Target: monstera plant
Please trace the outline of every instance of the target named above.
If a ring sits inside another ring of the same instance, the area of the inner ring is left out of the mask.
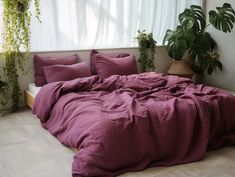
[[[12,102],[12,111],[16,111],[19,107],[20,99],[20,93],[21,95],[20,88],[18,78],[18,74],[19,70],[27,71],[24,66],[25,60],[29,58],[30,42],[30,29],[31,19],[32,15],[30,9],[32,2],[34,2],[35,10],[35,15],[39,20],[40,11],[39,6],[40,8],[40,0],[2,0],[3,10],[2,14],[3,20],[3,33],[2,37],[3,41],[2,47],[3,51],[3,61],[4,65],[5,81],[7,82],[8,92],[10,93]]]
[[[215,28],[226,33],[232,31],[235,19],[235,12],[229,3],[224,3],[222,7],[217,7],[216,10],[211,10],[209,13],[209,24],[207,24],[206,19],[206,15],[200,6],[192,5],[189,9],[185,9],[185,11],[178,16],[179,24],[175,30],[168,29],[166,32],[163,43],[166,45],[167,50],[170,57],[176,60],[185,60],[189,62],[193,70],[199,74],[203,74],[205,70],[210,75],[217,68],[222,69],[222,63],[218,59],[219,55],[216,51],[217,44],[210,34],[206,31],[207,27],[212,25]]]

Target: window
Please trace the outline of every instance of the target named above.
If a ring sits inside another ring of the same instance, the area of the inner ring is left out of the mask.
[[[41,18],[42,22],[40,25],[35,18],[32,18],[31,41],[32,51],[47,51],[70,50],[75,50],[87,48],[103,48],[128,47],[137,45],[134,38],[137,34],[137,29],[144,30],[144,29],[148,32],[153,32],[155,40],[161,45],[166,29],[170,28],[173,29],[177,24],[177,18],[178,14],[191,4],[202,5],[202,0],[67,0],[41,0]]]

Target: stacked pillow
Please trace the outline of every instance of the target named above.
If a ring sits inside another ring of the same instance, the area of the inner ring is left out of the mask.
[[[108,54],[100,53],[95,50],[92,50],[91,53],[91,59],[90,64],[91,72],[93,75],[96,74],[100,75],[102,77],[108,77],[112,75],[125,75],[136,74],[138,73],[136,61],[135,57],[136,56],[125,53],[118,53]]]
[[[43,67],[44,74],[48,83],[59,81],[65,81],[72,80],[78,78],[87,77],[91,76],[90,69],[87,63],[86,62],[83,62],[79,63],[71,65],[56,65]]]
[[[92,75],[96,75],[98,74],[96,68],[96,56],[99,55],[105,56],[113,58],[120,58],[125,57],[130,55],[127,53],[101,53],[93,49],[91,52],[90,57],[90,67]]]
[[[65,81],[83,77],[88,77],[92,75],[99,75],[104,78],[108,77],[112,75],[124,75],[137,74],[138,72],[136,63],[135,56],[131,55],[127,53],[114,53],[110,54],[100,53],[95,50],[92,50],[90,56],[91,56],[90,63],[90,68],[86,62],[82,62],[78,55],[75,54],[71,56],[63,57],[44,57],[36,55],[34,57],[35,81],[35,86],[42,86],[48,83],[59,81]]]
[[[83,77],[91,76],[89,67],[85,62],[79,63],[81,60],[78,55],[74,54],[75,55],[64,57],[41,57],[43,56],[34,55],[34,59],[35,79],[35,85],[39,87],[51,82],[66,80],[71,80],[80,76]]]

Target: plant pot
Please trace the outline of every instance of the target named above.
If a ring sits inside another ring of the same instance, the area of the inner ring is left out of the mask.
[[[194,74],[194,73],[190,66],[187,62],[182,60],[178,61],[176,60],[172,60],[169,68],[167,73],[173,75],[179,75],[177,76],[192,78],[192,77]]]

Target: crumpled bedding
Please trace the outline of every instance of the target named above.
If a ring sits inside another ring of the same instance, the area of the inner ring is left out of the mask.
[[[151,166],[167,166],[186,163],[196,161],[202,159],[207,151],[216,149],[226,146],[231,146],[235,144],[235,97],[225,91],[215,88],[202,85],[196,85],[189,79],[183,78],[176,76],[165,76],[161,74],[148,73],[125,76],[120,76],[116,75],[103,79],[98,76],[93,76],[85,78],[79,78],[71,81],[57,82],[45,85],[40,91],[36,97],[33,109],[33,113],[37,115],[41,122],[43,127],[49,130],[51,134],[58,138],[60,142],[67,146],[79,149],[79,151],[74,157],[72,167],[72,171],[73,177],[113,177],[125,172],[142,170]]]

